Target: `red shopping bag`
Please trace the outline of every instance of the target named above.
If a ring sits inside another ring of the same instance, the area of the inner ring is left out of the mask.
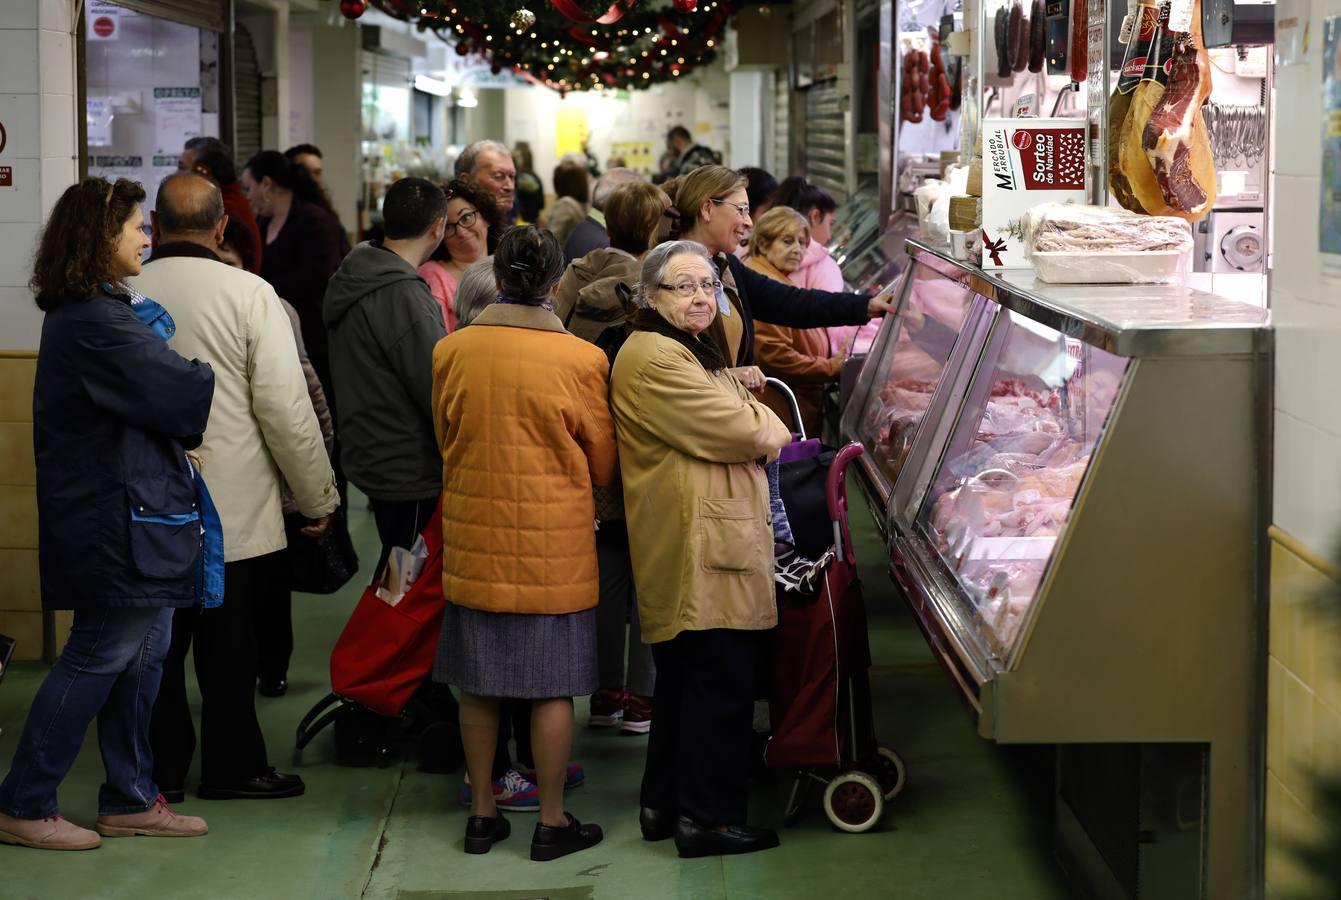
[[[336,643],[331,656],[331,682],[334,693],[385,716],[399,716],[413,694],[432,672],[439,640],[445,603],[442,585],[442,519],[440,502],[422,535],[429,551],[420,575],[394,606],[377,595],[378,581],[367,587]]]

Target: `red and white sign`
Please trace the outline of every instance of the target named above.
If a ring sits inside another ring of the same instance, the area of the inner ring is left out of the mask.
[[[86,39],[92,41],[105,41],[118,39],[120,27],[121,10],[105,0],[91,0],[86,10],[87,27]]]
[[[984,156],[982,209],[983,213],[984,269],[1027,267],[1018,221],[1026,211],[1043,201],[1084,202],[1085,144],[1085,122],[1075,119],[1015,119],[992,118],[983,120]]]
[[[7,166],[0,166],[0,187],[12,187],[13,185],[12,168]]]

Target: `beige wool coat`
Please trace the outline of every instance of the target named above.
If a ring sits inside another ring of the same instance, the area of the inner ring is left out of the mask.
[[[685,346],[667,336],[639,330],[629,337],[615,361],[611,384],[611,402],[617,434],[631,552],[643,637],[648,644],[670,640],[682,631],[715,629],[762,630],[776,625],[773,573],[774,559],[768,485],[762,462],[774,459],[791,438],[786,426],[725,370],[711,375]]]
[[[248,559],[285,549],[287,543],[282,513],[281,478],[291,487],[298,509],[310,519],[332,514],[339,504],[332,468],[301,365],[291,323],[272,287],[260,277],[211,259],[185,256],[159,259],[145,265],[141,275],[128,280],[132,287],[166,307],[177,328],[168,343],[177,353],[209,363],[215,372],[215,395],[200,453],[204,477],[221,518],[226,563]]]

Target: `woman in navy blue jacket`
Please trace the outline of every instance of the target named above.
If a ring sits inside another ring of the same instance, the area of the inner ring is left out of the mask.
[[[195,605],[201,564],[202,528],[194,472],[185,451],[198,446],[207,422],[215,381],[209,366],[180,357],[136,315],[133,296],[120,281],[140,272],[140,256],[149,246],[139,205],[146,195],[138,183],[89,178],[67,190],[54,207],[36,256],[32,286],[45,314],[33,393],[41,588],[44,610],[74,610],[73,624],[64,651],[36,694],[8,775],[0,785],[0,842],[44,849],[91,849],[105,836],[204,834],[204,820],[176,815],[164,804],[153,779],[148,727],[169,640],[172,609]],[[57,788],[74,761],[94,717],[107,778],[100,791],[96,831],[81,828],[57,816]]]

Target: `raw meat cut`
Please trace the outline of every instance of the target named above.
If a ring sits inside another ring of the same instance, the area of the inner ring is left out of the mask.
[[[1196,123],[1202,121],[1202,106],[1211,91],[1209,59],[1192,47],[1189,40],[1179,42],[1174,52],[1169,80],[1161,99],[1145,126],[1142,143],[1166,203],[1175,209],[1188,214],[1197,214],[1206,211],[1209,198],[1206,190],[1199,184],[1192,163],[1193,134]]]
[[[1071,40],[1069,52],[1069,61],[1072,81],[1079,83],[1087,80],[1088,46],[1088,7],[1087,0],[1073,0],[1071,15]]]
[[[1050,203],[1033,207],[1020,222],[1020,235],[1030,252],[1110,252],[1123,253],[1168,250],[1186,252],[1192,250],[1193,242],[1188,223],[1182,218],[1139,215],[1119,208]]]

